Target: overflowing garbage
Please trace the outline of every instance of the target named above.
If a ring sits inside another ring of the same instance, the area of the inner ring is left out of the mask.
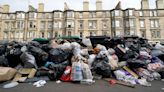
[[[104,36],[89,37],[77,40],[71,39],[56,39],[46,40],[36,39],[32,41],[28,42],[6,41],[0,41],[0,82],[8,81],[12,82],[3,86],[5,88],[15,87],[19,83],[23,83],[32,82],[34,86],[39,87],[43,87],[47,82],[45,81],[56,81],[56,83],[67,82],[79,83],[84,84],[88,84],[90,85],[95,83],[97,79],[104,79],[108,81],[112,84],[116,84],[115,83],[127,86],[134,87],[138,84],[145,86],[151,86],[151,81],[164,79],[164,46],[157,42],[154,46],[149,44],[147,39],[136,37],[116,37],[112,38]]]

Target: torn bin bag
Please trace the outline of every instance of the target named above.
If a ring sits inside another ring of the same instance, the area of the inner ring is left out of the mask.
[[[20,56],[22,53],[20,48],[14,48],[12,49],[8,52],[8,53],[6,57],[8,60],[9,66],[11,67],[15,67],[19,64],[21,63]]]

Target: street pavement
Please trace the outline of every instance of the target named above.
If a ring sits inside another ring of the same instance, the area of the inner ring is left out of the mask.
[[[13,88],[7,89],[2,88],[2,84],[0,84],[0,92],[164,92],[164,90],[161,89],[164,88],[164,82],[160,81],[155,81],[151,82],[152,84],[152,86],[150,87],[146,87],[139,85],[138,85],[134,88],[132,88],[116,84],[114,85],[110,85],[107,81],[101,80],[96,80],[96,82],[95,83],[91,85],[87,85],[74,83],[70,83],[62,82],[59,84],[55,83],[57,82],[48,81],[45,86],[38,88],[37,88],[31,83],[21,83],[17,86]]]

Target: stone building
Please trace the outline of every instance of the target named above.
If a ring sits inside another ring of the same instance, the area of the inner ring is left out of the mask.
[[[34,38],[52,38],[60,36],[77,36],[84,37],[92,35],[107,35],[112,37],[117,36],[122,36],[137,35],[137,36],[146,38],[152,41],[163,41],[164,39],[164,0],[156,0],[156,8],[154,9],[149,9],[149,5],[148,0],[142,0],[141,3],[141,9],[128,8],[123,10],[120,6],[120,1],[113,10],[103,10],[102,7],[102,3],[104,3],[100,0],[96,0],[96,10],[90,10],[89,7],[89,2],[88,0],[84,0],[83,3],[83,10],[79,11],[73,10],[68,8],[68,7],[65,2],[65,4],[64,11],[59,10],[55,10],[51,12],[48,12],[44,11],[44,5],[45,4],[41,3],[38,5],[38,9],[35,9],[31,6],[29,6],[29,10],[28,12],[20,11],[13,12],[9,12],[10,6],[8,5],[3,5],[0,9],[0,39],[17,40],[21,41],[25,41],[30,40]]]

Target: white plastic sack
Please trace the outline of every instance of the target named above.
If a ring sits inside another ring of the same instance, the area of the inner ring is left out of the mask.
[[[109,47],[108,52],[110,55],[115,54],[115,50],[111,48],[110,49]]]
[[[27,47],[25,46],[24,45],[21,49],[22,52],[26,52],[27,51]]]
[[[82,49],[80,53],[80,54],[84,56],[89,55],[88,50],[89,49]]]
[[[97,56],[99,58],[104,58],[108,56],[108,54],[109,56],[108,51],[100,51]]]
[[[107,50],[106,47],[100,44],[97,44],[96,48],[99,49],[101,50],[99,51],[106,51]]]
[[[92,45],[90,39],[84,38],[82,39],[82,43],[88,47],[91,47]]]
[[[164,46],[159,43],[158,42],[155,46],[156,49],[164,50]]]
[[[74,81],[81,81],[83,78],[82,71],[82,67],[80,61],[78,62],[74,62],[72,63],[72,67],[71,80]]]
[[[80,55],[81,49],[80,48],[80,44],[79,44],[76,42],[72,42],[71,44],[74,56],[75,55],[76,56]]]
[[[90,55],[89,54],[88,64],[91,70],[92,63],[94,62],[94,61],[96,57],[96,55],[94,54]]]
[[[66,50],[72,50],[72,48],[71,43],[67,42],[61,45],[60,46],[61,49]]]
[[[91,79],[92,81],[93,77],[91,71],[88,65],[88,64],[82,62],[81,65],[82,63],[82,69],[83,79]]]

